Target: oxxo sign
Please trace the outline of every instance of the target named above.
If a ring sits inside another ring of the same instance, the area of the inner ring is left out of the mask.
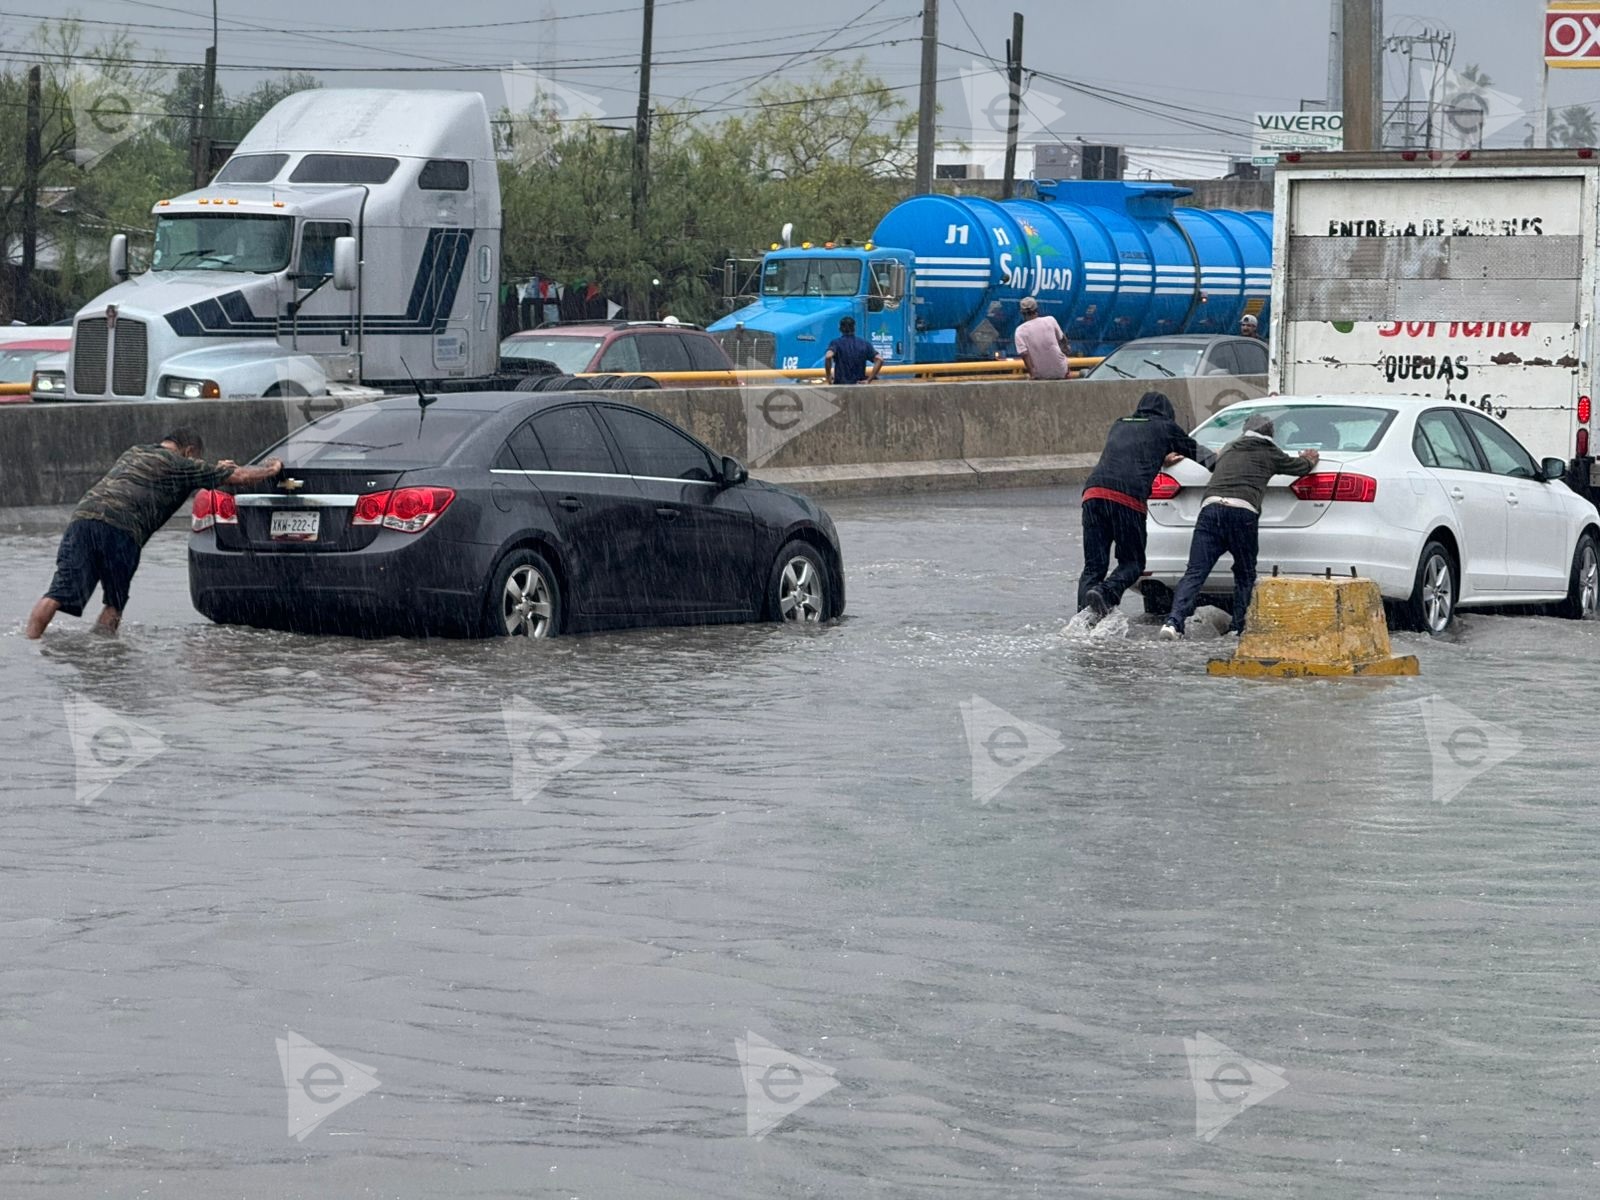
[[[1553,68],[1600,68],[1600,3],[1558,3],[1552,3],[1545,15],[1544,53],[1546,65]]]

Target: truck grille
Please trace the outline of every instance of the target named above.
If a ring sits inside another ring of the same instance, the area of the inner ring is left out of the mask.
[[[776,366],[776,354],[775,337],[770,333],[748,330],[722,330],[714,334],[735,367],[740,369],[771,368]]]
[[[106,389],[107,323],[104,317],[81,319],[77,325],[73,348],[73,391],[83,395],[103,395]]]
[[[145,393],[147,378],[147,348],[146,325],[142,321],[120,318],[115,323],[114,359],[112,367],[112,392],[120,396],[141,396]]]

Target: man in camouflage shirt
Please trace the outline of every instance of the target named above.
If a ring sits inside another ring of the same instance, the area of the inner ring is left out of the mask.
[[[96,623],[99,632],[116,633],[143,546],[177,511],[194,491],[227,483],[238,485],[266,482],[282,471],[282,463],[274,458],[254,467],[239,467],[227,459],[213,464],[203,461],[203,440],[191,429],[179,427],[157,444],[136,446],[123,453],[109,472],[83,495],[60,542],[55,575],[47,593],[34,605],[25,630],[28,639],[40,638],[58,610],[80,617],[98,582],[102,586],[104,607]]]

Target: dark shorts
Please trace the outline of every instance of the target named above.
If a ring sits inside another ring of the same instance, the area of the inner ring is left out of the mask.
[[[82,615],[85,605],[91,600],[97,583],[103,586],[103,601],[106,606],[122,612],[127,603],[131,581],[140,561],[140,547],[134,537],[102,521],[79,519],[71,522],[64,533],[58,551],[56,571],[46,597],[56,601],[62,611],[76,617]]]

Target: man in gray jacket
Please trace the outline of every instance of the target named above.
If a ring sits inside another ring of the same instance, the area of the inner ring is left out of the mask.
[[[1291,457],[1273,441],[1274,427],[1269,414],[1255,413],[1246,418],[1243,435],[1223,448],[1218,456],[1193,535],[1185,574],[1176,591],[1172,609],[1160,632],[1164,639],[1182,638],[1186,621],[1194,612],[1201,590],[1223,553],[1232,555],[1235,586],[1231,632],[1241,633],[1255,584],[1261,507],[1267,485],[1274,475],[1306,476],[1318,463],[1318,452],[1309,448]]]

